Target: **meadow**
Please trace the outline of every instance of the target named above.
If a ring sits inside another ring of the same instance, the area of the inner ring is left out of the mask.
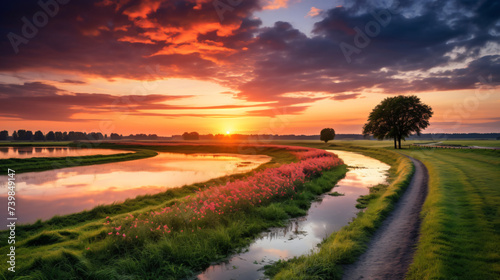
[[[272,156],[273,160],[254,171],[168,191],[160,194],[132,199],[119,204],[97,207],[92,210],[17,227],[17,277],[24,276],[28,279],[119,279],[130,278],[153,279],[177,279],[190,276],[208,266],[211,262],[220,260],[249,244],[254,237],[268,227],[282,225],[290,217],[304,215],[312,200],[318,195],[331,189],[346,172],[346,168],[339,159],[329,153],[311,149],[270,146],[258,148],[258,152]],[[200,152],[230,152],[241,151],[242,146],[229,145],[223,146],[190,145],[173,147],[157,146],[147,147],[157,150]],[[252,147],[244,147],[250,153],[255,152]],[[0,238],[6,238],[7,231],[3,231]],[[12,274],[3,274],[6,279],[12,278]],[[7,251],[8,247],[2,246],[1,251]]]
[[[448,145],[467,146],[471,146],[490,147],[499,147],[500,145],[498,140],[446,140],[441,142],[443,143],[441,144]]]
[[[421,234],[414,260],[406,279],[500,279],[500,150],[452,150],[434,149],[432,150],[407,150],[402,152],[422,161],[428,169],[430,175],[428,196],[421,212],[422,221]],[[464,143],[458,142],[459,144],[468,145]]]
[[[191,145],[138,143],[104,144],[99,147],[134,150],[138,153],[176,152],[187,153],[241,153],[270,155],[272,160],[251,172],[229,176],[170,190],[159,194],[142,196],[112,205],[100,206],[90,210],[18,227],[18,271],[15,276],[25,276],[21,279],[159,279],[180,279],[192,276],[214,262],[223,260],[233,253],[243,250],[261,232],[270,227],[284,225],[289,218],[305,215],[312,201],[320,194],[329,191],[347,170],[346,166],[327,157],[320,151],[308,148],[333,149],[357,152],[374,158],[391,165],[388,185],[380,185],[360,201],[365,209],[349,224],[323,241],[317,253],[278,262],[266,268],[266,274],[274,279],[341,279],[342,265],[354,262],[364,251],[370,238],[391,210],[411,179],[413,166],[405,154],[421,160],[429,170],[429,191],[421,214],[422,223],[414,260],[407,275],[407,279],[495,279],[500,277],[500,177],[500,150],[460,150],[408,148],[398,151],[392,150],[392,141],[333,141],[327,144],[316,141],[276,141],[272,144],[296,147],[285,149],[272,145],[256,147],[251,145],[237,145],[225,143]],[[498,146],[495,141],[452,141],[452,145]],[[5,273],[5,264],[0,264],[5,280],[13,276]],[[7,231],[2,231],[0,238],[6,238]],[[7,247],[1,246],[0,251],[6,253]],[[407,141],[407,145],[422,141]],[[253,186],[266,186],[256,190]],[[114,161],[124,160],[118,157]]]

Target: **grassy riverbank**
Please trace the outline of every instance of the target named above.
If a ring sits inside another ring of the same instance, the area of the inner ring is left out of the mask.
[[[378,159],[390,165],[389,186],[378,191],[367,203],[368,207],[364,212],[360,212],[355,220],[345,227],[329,236],[321,245],[319,252],[309,255],[299,257],[283,262],[279,262],[267,268],[266,273],[274,279],[340,279],[342,275],[341,264],[352,263],[364,250],[370,238],[386,216],[390,213],[394,204],[408,185],[413,171],[413,166],[408,158],[389,150],[369,148],[350,145],[331,144],[326,148],[356,152]]]
[[[152,279],[177,279],[186,277],[208,266],[211,262],[219,260],[238,249],[248,245],[257,234],[269,227],[280,225],[288,218],[305,214],[312,200],[319,194],[330,190],[346,171],[344,165],[324,173],[311,181],[297,185],[296,194],[292,199],[286,197],[273,199],[268,203],[246,209],[240,212],[226,213],[218,220],[202,230],[178,231],[158,239],[140,238],[127,243],[108,237],[109,225],[104,224],[108,215],[113,220],[125,219],[130,214],[136,215],[179,203],[187,199],[205,185],[215,185],[249,176],[252,172],[215,180],[206,184],[195,184],[156,195],[140,197],[116,205],[100,206],[90,211],[54,218],[48,221],[17,227],[16,236],[16,276],[25,276],[36,279],[45,279],[49,274],[51,279],[120,279],[129,278]],[[191,147],[150,146],[127,146],[133,148],[152,149],[156,151],[241,153],[241,146],[195,146]],[[259,170],[295,161],[295,157],[285,150],[274,147],[258,147],[256,152],[272,156],[273,160],[263,166]],[[6,268],[3,262],[0,266],[4,278],[11,279],[14,275],[5,272]],[[3,254],[8,252],[8,246],[2,246],[0,250]],[[6,238],[7,232],[0,233],[0,238]],[[247,153],[252,154],[256,151],[249,149]]]
[[[429,170],[429,192],[421,214],[423,219],[420,234],[420,238],[414,260],[406,279],[500,279],[500,150],[444,150],[440,149],[424,150],[406,150],[404,153],[421,160]]]
[[[155,195],[138,197],[119,204],[97,207],[90,211],[54,218],[49,221],[18,227],[17,276],[26,275],[36,279],[45,279],[47,275],[64,278],[112,279],[134,278],[155,279],[167,276],[173,279],[185,277],[206,267],[210,262],[223,259],[228,254],[250,243],[253,237],[267,227],[281,224],[289,217],[304,215],[315,196],[330,189],[335,182],[346,172],[342,167],[325,173],[300,187],[300,194],[292,200],[278,201],[249,209],[244,213],[230,213],[208,230],[177,233],[159,241],[141,240],[134,246],[108,241],[104,223],[106,215],[114,219],[125,218],[128,213],[139,213],[181,201],[202,188],[249,176],[253,172],[211,180],[207,183],[190,185]],[[500,279],[500,226],[500,196],[499,181],[500,151],[477,150],[405,149],[398,151],[421,160],[430,171],[429,193],[422,212],[421,236],[414,261],[410,268],[408,279]],[[326,144],[315,141],[281,141],[273,143],[358,152],[390,164],[390,186],[378,191],[368,203],[368,208],[351,223],[325,240],[318,253],[279,263],[268,269],[268,273],[278,279],[339,279],[341,275],[340,265],[353,262],[364,250],[369,239],[393,205],[409,181],[413,169],[408,159],[392,150],[392,142],[388,141],[336,141]],[[172,146],[108,144],[104,143],[102,148],[148,150],[156,152],[209,153],[241,153],[270,155],[273,159],[258,170],[296,161],[294,156],[277,148],[258,148],[223,144],[215,146],[197,145]],[[13,276],[5,273],[5,264],[0,264],[3,276],[9,279]],[[456,141],[457,145],[470,145],[470,141]],[[9,252],[4,245],[0,250],[3,255]],[[0,232],[0,238],[5,240],[7,232]]]

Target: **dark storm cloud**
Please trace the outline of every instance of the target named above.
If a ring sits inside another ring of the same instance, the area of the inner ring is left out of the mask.
[[[258,0],[247,0],[225,12],[222,22],[212,0],[168,1],[153,0],[93,1],[70,1],[67,5],[59,4],[59,11],[25,43],[19,43],[19,53],[15,54],[7,35],[12,32],[22,36],[23,16],[33,22],[33,15],[42,10],[36,0],[28,1],[10,1],[3,3],[0,12],[0,71],[7,73],[21,70],[44,71],[67,71],[111,79],[117,77],[141,79],[155,79],[167,77],[181,77],[216,81],[233,89],[237,97],[251,101],[275,102],[276,107],[295,106],[293,113],[305,110],[310,103],[325,98],[340,100],[359,98],[361,93],[374,90],[389,93],[469,89],[477,86],[479,77],[491,77],[492,82],[500,80],[498,43],[500,31],[500,3],[494,0],[474,1],[386,1],[350,1],[347,6],[333,8],[324,12],[315,25],[312,36],[306,36],[289,22],[277,22],[272,27],[262,27],[262,22],[253,16],[254,12],[263,8]],[[22,84],[25,91],[34,86],[42,92],[53,90],[47,84]],[[270,110],[256,110],[252,114],[271,114]],[[321,97],[310,96],[310,92],[319,92]],[[157,65],[161,66],[161,71],[150,71]],[[418,73],[406,78],[408,72]],[[12,93],[16,88],[12,85],[9,89]]]
[[[325,17],[314,25],[314,37],[307,38],[288,23],[277,23],[274,27],[262,29],[255,44],[264,55],[256,60],[255,78],[250,82],[240,86],[242,96],[251,99],[272,99],[286,92],[308,90],[329,92],[333,94],[348,91],[359,92],[365,90],[378,89],[388,93],[398,93],[434,90],[453,90],[474,88],[479,82],[479,77],[485,78],[492,75],[492,81],[498,81],[500,77],[498,55],[481,55],[481,49],[493,46],[493,52],[500,53],[498,47],[499,35],[499,19],[500,9],[498,1],[439,1],[415,2],[384,7],[373,5],[373,1],[356,1],[349,7],[337,7],[325,12]],[[340,47],[342,43],[348,44],[357,50],[349,55],[350,63]],[[405,78],[397,77],[409,71],[421,72],[420,76]],[[266,92],[257,92],[258,85],[262,85]],[[427,71],[439,67],[452,70]],[[460,62],[463,66],[450,66]],[[450,56],[451,52],[455,52],[455,57]]]

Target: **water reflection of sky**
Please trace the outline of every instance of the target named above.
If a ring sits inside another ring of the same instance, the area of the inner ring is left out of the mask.
[[[321,196],[322,200],[313,203],[306,216],[291,220],[287,227],[281,228],[274,228],[269,232],[263,233],[255,242],[250,245],[248,252],[236,255],[226,263],[209,267],[203,274],[198,275],[198,279],[202,280],[215,279],[259,279],[263,277],[262,266],[281,259],[285,259],[309,253],[325,238],[335,231],[348,224],[356,215],[359,210],[355,207],[357,198],[361,195],[368,194],[368,187],[386,182],[389,166],[377,160],[355,153],[340,151],[332,151],[340,157],[348,165],[357,168],[351,168],[344,179],[340,180],[333,190],[346,195],[336,197],[327,195]]]
[[[79,156],[102,155],[119,154],[117,153],[131,152],[129,151],[118,150],[108,149],[92,149],[69,147],[0,147],[0,159],[17,158],[47,157],[60,157]]]
[[[118,202],[141,195],[158,193],[170,188],[174,188],[223,176],[250,171],[261,164],[269,161],[271,157],[258,155],[198,154],[190,155],[171,153],[161,153],[155,157],[131,161],[59,169],[40,172],[16,174],[16,210],[19,223],[26,223],[33,222],[39,219],[47,219],[55,215],[61,215],[78,212],[86,209],[90,209],[98,205]],[[6,206],[7,176],[0,176],[1,204]],[[0,213],[0,219],[6,220],[6,210]]]

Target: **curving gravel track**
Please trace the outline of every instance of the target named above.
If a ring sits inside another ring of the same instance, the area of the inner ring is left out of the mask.
[[[368,249],[360,257],[355,263],[344,267],[344,272],[343,279],[347,280],[370,279],[388,279],[392,280],[403,279],[412,261],[418,236],[420,224],[420,219],[419,215],[427,194],[428,182],[428,171],[424,164],[413,158],[409,157],[412,161],[415,167],[415,172],[408,188],[396,204],[394,209],[376,232],[368,245]]]

